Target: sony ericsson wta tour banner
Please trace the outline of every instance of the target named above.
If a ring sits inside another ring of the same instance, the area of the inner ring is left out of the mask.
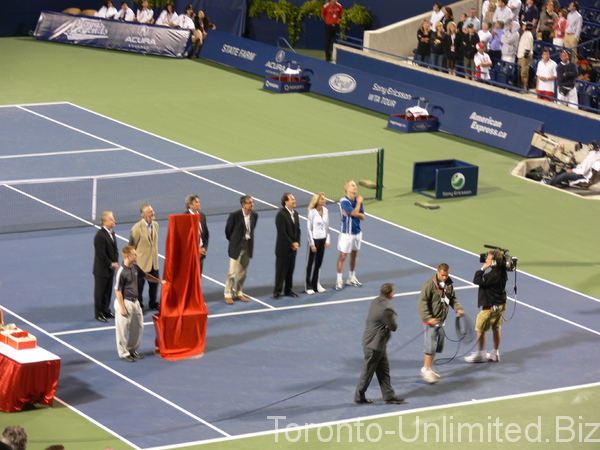
[[[43,11],[40,15],[34,34],[34,38],[42,40],[140,53],[177,58],[184,58],[188,56],[191,50],[191,34],[190,30],[128,22],[85,16],[72,15],[47,11]]]
[[[214,30],[201,48],[200,57],[264,77],[276,76],[284,72],[289,66],[294,69],[298,66],[301,70],[301,77],[308,80],[312,92],[388,115],[405,113],[406,108],[417,105],[418,98],[427,100],[430,113],[440,120],[440,130],[478,142],[524,156],[535,154],[531,149],[531,141],[534,131],[543,131],[543,123],[526,117],[493,108],[414,85],[403,83],[359,69],[329,63],[282,49],[224,33]],[[363,58],[366,65],[370,58]]]

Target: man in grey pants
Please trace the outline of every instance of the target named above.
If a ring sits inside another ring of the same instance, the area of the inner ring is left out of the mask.
[[[396,396],[390,382],[389,363],[386,350],[387,343],[391,337],[391,333],[397,329],[396,319],[397,315],[390,304],[395,292],[394,286],[391,282],[381,286],[380,295],[371,302],[362,342],[365,361],[354,397],[354,404],[365,404],[372,403],[372,400],[366,398],[365,393],[368,388],[374,374],[376,374],[383,396],[384,404],[402,404],[405,400]]]

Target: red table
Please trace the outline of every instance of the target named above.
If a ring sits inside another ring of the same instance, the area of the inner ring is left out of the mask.
[[[20,411],[27,403],[42,404],[52,406],[54,397],[57,387],[60,369],[60,358],[44,349],[38,347],[33,349],[16,350],[6,344],[0,343],[0,410],[6,412]]]

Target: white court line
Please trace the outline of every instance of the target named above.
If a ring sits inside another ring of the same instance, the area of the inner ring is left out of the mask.
[[[110,148],[87,150],[80,150],[66,151],[43,153],[20,154],[14,155],[10,155],[0,156],[0,159],[4,159],[25,158],[33,157],[35,158],[47,156],[66,155],[80,154],[89,153],[96,153],[118,151],[122,151],[126,149],[120,147],[118,148]]]
[[[4,308],[4,310],[38,331],[51,338],[76,353],[92,362],[98,366],[110,372],[114,375],[118,377],[175,409],[200,423],[209,427],[226,437],[231,437],[231,435],[201,418],[186,410],[173,402],[149,389],[108,366],[100,361],[92,357],[61,339],[52,335],[40,327],[18,315],[10,310]]]

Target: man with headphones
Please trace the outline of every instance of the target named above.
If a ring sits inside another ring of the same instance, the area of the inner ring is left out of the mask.
[[[419,314],[424,325],[424,365],[421,370],[420,375],[427,383],[436,383],[440,376],[431,369],[435,354],[443,351],[445,340],[445,331],[444,324],[451,306],[456,312],[458,317],[463,316],[463,310],[455,295],[452,279],[449,276],[449,264],[442,263],[438,267],[437,271],[432,278],[424,283],[421,290],[418,303]]]
[[[481,269],[475,273],[473,283],[479,286],[478,295],[478,307],[482,308],[476,319],[477,343],[478,349],[469,356],[465,357],[465,361],[471,363],[479,363],[488,361],[499,362],[500,358],[499,348],[501,340],[501,326],[504,320],[504,313],[506,309],[506,301],[507,297],[505,287],[508,277],[504,264],[504,255],[499,249],[489,250],[485,263]],[[494,349],[486,354],[486,334],[491,328],[493,332]],[[492,271],[485,272],[489,267]]]

